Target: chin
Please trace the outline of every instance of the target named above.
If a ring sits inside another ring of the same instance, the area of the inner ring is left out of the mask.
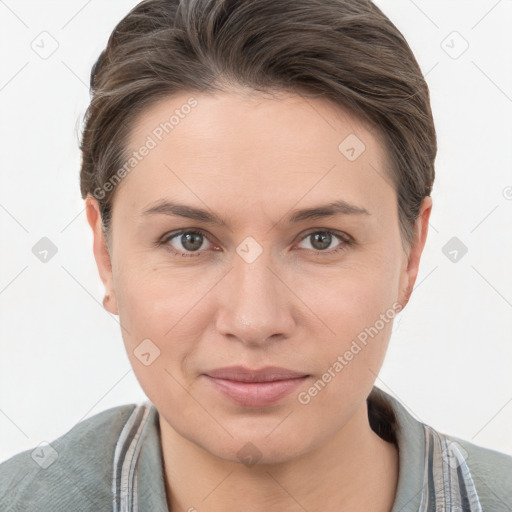
[[[227,445],[201,446],[212,455],[218,458],[231,462],[245,465],[249,468],[257,466],[281,464],[288,462],[298,457],[307,451],[304,446],[300,447],[296,446],[284,446],[280,443],[266,441],[263,434],[262,439],[255,439],[251,440],[248,438],[243,440],[239,439]]]
[[[270,429],[266,426],[259,429],[239,429],[229,429],[233,436],[232,438],[226,436],[209,438],[205,435],[190,440],[212,455],[226,461],[243,464],[250,468],[256,465],[269,465],[286,463],[299,457],[314,449],[315,445],[323,443],[321,439],[310,439],[306,432],[302,431],[297,427],[292,427],[288,424],[288,429],[282,429],[279,436],[274,432],[269,435],[276,426],[275,421]]]

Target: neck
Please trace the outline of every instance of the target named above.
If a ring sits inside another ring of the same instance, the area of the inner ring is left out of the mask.
[[[196,510],[212,512],[224,512],[239,511],[241,502],[246,510],[267,512],[304,510],[349,511],[371,510],[377,512],[389,512],[393,507],[398,477],[398,453],[395,445],[382,440],[371,428],[368,421],[366,401],[346,426],[326,443],[303,455],[284,463],[247,466],[218,458],[180,435],[160,416],[160,426],[168,505],[170,512],[188,512]]]

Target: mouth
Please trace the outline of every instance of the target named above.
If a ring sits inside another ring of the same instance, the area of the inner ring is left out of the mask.
[[[275,404],[291,393],[308,379],[311,375],[279,367],[270,367],[254,370],[239,366],[224,368],[209,371],[203,375],[222,395],[239,405],[246,407],[265,407]]]

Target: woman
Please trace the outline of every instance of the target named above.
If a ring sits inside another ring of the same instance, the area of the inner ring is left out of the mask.
[[[91,72],[92,97],[82,137],[81,191],[94,237],[94,254],[105,289],[104,308],[119,316],[124,342],[134,371],[149,400],[145,404],[116,407],[85,420],[47,446],[17,455],[0,466],[1,510],[128,510],[213,511],[336,510],[357,511],[510,510],[512,457],[445,435],[414,419],[400,403],[374,385],[389,342],[394,316],[406,306],[415,282],[427,234],[437,145],[428,88],[409,46],[395,26],[374,4],[365,0],[239,0],[145,1],[132,10],[117,26]]]

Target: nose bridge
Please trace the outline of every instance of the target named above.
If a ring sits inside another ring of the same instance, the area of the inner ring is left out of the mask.
[[[234,336],[248,344],[256,344],[263,343],[271,336],[289,336],[292,325],[291,311],[287,304],[286,293],[286,287],[280,280],[272,260],[271,250],[263,246],[254,240],[246,239],[237,248],[237,254],[234,258],[233,268],[227,277],[228,281],[217,321],[217,328],[221,334]]]

